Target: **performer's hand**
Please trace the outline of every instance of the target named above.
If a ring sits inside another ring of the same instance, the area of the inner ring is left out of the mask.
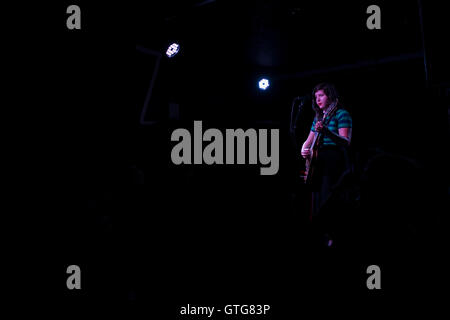
[[[318,132],[322,131],[323,127],[323,125],[322,121],[317,121],[315,125],[315,131]]]
[[[304,158],[308,157],[311,153],[310,149],[308,148],[302,148],[301,153],[301,154]]]

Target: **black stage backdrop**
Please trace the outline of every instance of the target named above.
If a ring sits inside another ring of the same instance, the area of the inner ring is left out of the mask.
[[[18,288],[50,310],[84,310],[85,306],[109,311],[123,305],[143,313],[144,318],[160,314],[166,319],[197,319],[208,315],[182,315],[182,307],[216,307],[212,318],[260,318],[283,319],[341,311],[350,313],[360,305],[366,308],[360,315],[394,306],[401,313],[425,306],[426,299],[435,296],[446,273],[441,264],[444,252],[443,200],[448,196],[446,162],[448,129],[445,119],[449,90],[444,9],[421,1],[332,2],[296,1],[152,1],[147,4],[73,2],[17,7],[20,17],[11,25],[13,42],[11,49],[20,80],[16,105],[26,104],[12,137],[18,138],[12,189],[19,191],[13,207],[20,218],[20,227],[29,236],[19,253],[35,279]],[[332,82],[338,87],[342,104],[353,117],[352,155],[355,163],[354,175],[336,191],[336,199],[346,198],[331,205],[333,244],[329,247],[316,237],[308,216],[309,194],[299,175],[304,165],[299,148],[308,134],[313,116],[310,93],[318,82]],[[203,129],[279,129],[279,171],[274,175],[260,175],[260,164],[222,165],[175,165],[171,160],[173,130],[185,128],[194,136],[194,121],[202,121]],[[230,305],[270,305],[267,315],[226,315],[224,307]],[[367,8],[375,3],[381,9],[381,29],[369,30]],[[81,9],[81,29],[67,29],[68,7],[75,4]],[[67,268],[73,264],[81,269],[81,289],[69,290]],[[367,267],[377,265],[381,273],[381,289],[369,290]],[[166,48],[175,41],[181,46],[178,54],[168,59]],[[258,90],[258,82],[263,76],[270,80],[270,88]],[[291,132],[292,109],[299,115],[294,136]],[[293,101],[296,96],[304,98],[303,108]]]

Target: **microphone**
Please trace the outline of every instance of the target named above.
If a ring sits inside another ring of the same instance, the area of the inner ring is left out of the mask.
[[[294,103],[298,103],[298,109],[302,108],[306,101],[310,100],[311,99],[311,95],[310,94],[306,94],[308,95],[298,96],[294,98]]]

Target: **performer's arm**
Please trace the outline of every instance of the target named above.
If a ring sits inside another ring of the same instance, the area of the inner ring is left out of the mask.
[[[338,130],[339,134],[337,134],[331,131],[327,128],[325,128],[325,133],[337,144],[343,146],[349,146],[351,142],[351,140],[352,128],[339,128]]]
[[[310,132],[307,139],[302,146],[301,153],[303,157],[306,157],[310,155],[310,148],[314,138],[315,134],[313,131],[310,131]]]
[[[325,134],[331,138],[337,145],[344,146],[349,146],[351,141],[352,128],[339,128],[338,130],[339,134],[337,134],[329,130],[328,127],[323,127],[323,125],[321,121],[319,121],[315,126],[315,131],[319,131],[323,130]]]

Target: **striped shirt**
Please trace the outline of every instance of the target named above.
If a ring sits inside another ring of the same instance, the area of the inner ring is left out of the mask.
[[[338,134],[338,129],[343,128],[352,128],[352,119],[349,113],[349,112],[344,109],[338,109],[334,115],[331,119],[328,124],[328,129],[333,132],[337,134]],[[322,145],[336,145],[328,135],[324,135],[323,137],[323,141]],[[316,120],[315,118],[312,124],[311,131],[315,132],[315,128]]]

